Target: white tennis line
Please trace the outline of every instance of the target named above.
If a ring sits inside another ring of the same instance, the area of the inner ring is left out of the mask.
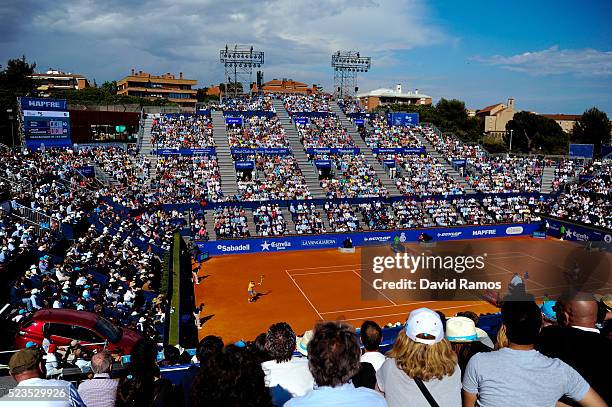
[[[366,280],[358,273],[354,270],[353,269],[353,273],[357,276],[363,281],[368,284],[377,291],[390,302],[394,305],[398,305],[388,297],[382,292],[374,287],[373,284],[370,283]]]
[[[493,263],[489,263],[490,265],[498,268],[505,271],[510,274],[514,276],[514,272],[504,267]],[[525,281],[531,282],[538,286],[542,287],[546,287],[542,284],[541,284],[530,278],[529,278]]]
[[[387,308],[396,307],[409,306],[427,303],[440,302],[438,301],[416,301],[418,302],[405,303],[393,305],[378,306],[358,308],[342,310],[325,312],[321,312],[321,314],[333,314],[343,312],[348,312],[361,311],[375,309]]]
[[[525,253],[526,256],[538,261],[555,266],[556,267],[566,271],[572,271],[571,269],[560,265],[540,258],[536,256],[530,255]],[[608,281],[601,280],[593,277],[588,278],[604,284],[608,285]]]
[[[349,272],[353,272],[354,270],[352,267],[351,269],[343,270],[328,271],[324,271],[305,273],[292,273],[291,276],[297,276],[314,275],[329,274],[336,273]]]
[[[359,318],[344,319],[341,321],[350,321],[368,319],[400,315],[407,315],[407,311],[402,313],[397,313],[380,315],[368,316],[363,317]],[[479,303],[475,303],[473,304],[469,304],[465,305],[448,307],[444,307],[440,308],[436,307],[436,310],[440,310],[453,309],[461,308],[472,307],[476,305],[482,305]]]
[[[312,270],[328,268],[337,268],[346,267],[357,266],[361,266],[361,264],[344,264],[340,265],[327,266],[311,267],[297,268],[291,269],[287,269],[284,271],[293,271],[308,270]]]
[[[293,282],[298,289],[310,305],[317,314],[321,320],[325,320],[324,319],[317,309],[306,295],[302,289],[288,272],[286,269],[285,271],[288,276]]]
[[[499,254],[503,255],[510,254],[523,254],[523,252],[519,251],[511,251],[507,252],[486,252],[490,255],[494,255]]]
[[[497,257],[493,257],[489,255],[487,255],[487,259],[490,260],[495,260],[512,259],[516,259],[524,257],[526,257],[528,256],[522,255],[507,256]]]

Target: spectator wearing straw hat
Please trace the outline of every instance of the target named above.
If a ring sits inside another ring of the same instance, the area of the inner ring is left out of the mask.
[[[463,373],[469,360],[473,355],[482,352],[488,352],[492,350],[493,344],[486,332],[476,327],[473,320],[469,318],[461,316],[449,318],[446,322],[446,338],[451,344],[453,350],[457,356],[460,369]]]
[[[433,405],[430,400],[434,401],[441,406],[461,407],[461,372],[457,362],[457,357],[453,351],[450,342],[444,338],[444,331],[442,321],[437,313],[427,308],[421,308],[411,311],[405,326],[398,335],[391,351],[387,353],[388,358],[377,373],[377,388],[384,393],[389,406],[409,406],[428,407]]]

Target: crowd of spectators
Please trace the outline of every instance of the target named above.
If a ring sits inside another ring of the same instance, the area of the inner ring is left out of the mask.
[[[421,203],[414,200],[405,200],[403,201],[397,201],[392,204],[392,208],[395,220],[395,223],[398,228],[417,228],[434,226],[429,218],[425,214],[424,209],[421,204]]]
[[[343,99],[338,99],[337,102],[340,107],[345,114],[366,113],[366,111],[360,104],[359,100],[351,98],[347,98]]]
[[[463,187],[447,172],[442,164],[437,161],[437,159],[430,155],[402,154],[404,155],[394,155],[395,163],[400,166],[401,171],[396,177],[396,184],[399,190],[405,195],[415,195],[419,196],[436,195],[457,195],[465,193]]]
[[[296,125],[300,139],[305,149],[312,148],[351,148],[355,147],[353,140],[345,127],[343,127],[338,118],[331,115],[326,117],[310,117],[308,124],[298,124]]]
[[[151,182],[160,203],[184,203],[201,202],[205,200],[218,201],[223,200],[219,170],[215,156],[202,155],[200,156],[160,156],[157,162],[156,175]]]
[[[567,191],[554,198],[550,197],[543,202],[541,212],[546,213],[558,218],[603,228],[612,229],[612,202],[605,196],[580,191],[580,186],[572,185]]]
[[[274,96],[270,95],[252,95],[248,96],[225,98],[219,103],[212,105],[216,108],[225,111],[267,111],[276,112],[272,102]]]
[[[390,126],[385,118],[378,116],[371,120],[373,129],[364,133],[364,138],[367,145],[371,148],[395,148],[400,147],[417,148],[422,147],[422,144],[416,135],[422,133],[421,129],[416,127],[400,126]]]
[[[332,111],[330,102],[332,101],[331,95],[320,93],[309,95],[288,94],[281,96],[285,108],[292,117],[295,113],[306,112],[320,112],[331,113]]]
[[[237,171],[238,195],[241,201],[278,200],[311,199],[311,194],[307,187],[305,179],[294,157],[290,156],[255,154],[256,155],[241,156],[239,160],[253,161],[255,168],[251,171]]]
[[[217,238],[238,238],[250,236],[245,208],[240,207],[225,207],[214,210],[214,230]]]
[[[357,217],[357,213],[356,208],[347,203],[326,202],[324,205],[324,210],[327,215],[327,219],[331,229],[335,232],[352,232],[361,230],[359,219]]]
[[[151,132],[151,143],[155,148],[178,149],[205,148],[215,146],[213,135],[213,127],[209,116],[203,115],[162,115],[154,120]]]
[[[320,321],[300,337],[287,322],[274,323],[253,340],[225,343],[221,337],[207,335],[199,342],[195,358],[200,365],[191,365],[174,384],[162,375],[160,367],[184,364],[189,358],[187,352],[168,346],[164,347],[162,360],[158,360],[158,350],[154,342],[144,338],[135,344],[128,365],[115,373],[113,355],[106,351],[96,353],[85,361],[80,347],[58,351],[53,343],[45,349],[35,347],[19,350],[9,361],[10,372],[19,387],[63,386],[68,394],[63,406],[189,406],[289,406],[359,405],[378,407],[423,406],[482,407],[577,405],[592,407],[605,407],[612,397],[605,371],[611,360],[612,341],[599,329],[610,316],[600,317],[597,303],[591,294],[577,293],[548,300],[541,306],[526,298],[521,301],[504,301],[499,315],[500,329],[485,331],[479,327],[480,316],[472,312],[461,312],[451,317],[429,308],[420,308],[411,311],[390,344],[384,343],[383,330],[375,321],[366,321],[357,329],[345,322]],[[90,368],[92,376],[76,387],[67,381],[45,378],[57,357],[72,358],[74,365]]]
[[[227,133],[230,147],[259,148],[288,148],[288,142],[285,136],[284,130],[282,125],[276,116],[272,118],[268,118],[264,116],[253,116],[249,118],[243,118],[244,122],[242,127],[236,127],[228,126]]]
[[[495,223],[508,223],[517,222],[521,223],[538,222],[542,219],[538,213],[538,207],[540,200],[534,197],[515,196],[513,197],[488,196],[482,199],[482,205],[494,219]]]
[[[329,156],[335,171],[333,178],[325,178],[320,181],[321,186],[324,190],[328,198],[380,197],[388,196],[388,192],[379,178],[375,171],[367,162],[363,154],[353,155],[346,155],[334,154]]]
[[[427,199],[422,202],[422,207],[435,224],[437,226],[455,226],[462,225],[465,223],[450,201],[438,201],[431,199]]]
[[[467,177],[467,181],[476,191],[486,193],[538,192],[541,186],[543,166],[542,161],[534,157],[520,157],[497,156],[478,162],[474,166],[477,170]]]
[[[475,198],[460,198],[458,199],[453,199],[452,203],[460,214],[467,225],[483,225],[495,223],[490,213],[483,208]]]
[[[258,236],[283,236],[287,231],[287,224],[283,214],[278,204],[265,204],[258,207],[253,210],[253,217],[256,230]]]
[[[298,234],[312,234],[325,233],[326,231],[321,213],[313,203],[303,203],[299,202],[296,204],[291,203],[289,207],[289,211],[295,226],[295,232]]]

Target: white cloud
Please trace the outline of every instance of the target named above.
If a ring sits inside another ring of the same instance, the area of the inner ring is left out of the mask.
[[[557,45],[544,50],[532,52],[527,52],[511,56],[506,56],[496,55],[488,57],[474,57],[472,60],[518,72],[522,72],[537,76],[565,74],[569,74],[581,77],[609,76],[612,75],[612,51],[601,51],[593,49],[560,49]]]
[[[276,75],[282,69],[291,68],[283,74],[301,79],[292,68],[313,73],[309,79],[320,82],[331,81],[332,74],[330,64],[331,53],[339,49],[356,50],[373,57],[373,71],[379,61],[381,69],[395,62],[394,53],[428,45],[453,42],[442,28],[429,21],[428,10],[423,0],[324,0],[315,2],[308,0],[128,0],[124,1],[68,0],[57,0],[54,7],[34,14],[29,22],[23,22],[38,40],[48,40],[46,53],[51,56],[54,47],[71,50],[83,73],[89,76],[105,77],[104,68],[124,66],[122,73],[127,73],[131,67],[155,72],[180,71],[194,75],[204,83],[217,82],[222,78],[222,68],[218,62],[219,51],[226,43],[250,44],[266,52],[265,72]],[[110,64],[100,65],[96,56],[114,57]],[[42,61],[47,65],[61,66],[61,61]],[[29,53],[27,40],[22,39],[24,53]],[[143,66],[144,62],[154,62],[154,66]],[[92,61],[84,60],[88,52]],[[62,43],[53,40],[62,37]]]

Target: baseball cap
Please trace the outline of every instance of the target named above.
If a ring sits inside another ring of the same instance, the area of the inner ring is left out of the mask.
[[[302,337],[297,337],[296,342],[296,348],[298,352],[305,356],[309,355],[308,354],[308,346],[309,342],[313,339],[314,335],[314,331],[312,330],[309,330],[305,331]]]
[[[411,311],[405,325],[405,332],[407,336],[415,342],[431,345],[440,342],[444,337],[444,331],[442,321],[437,313],[427,308],[420,308],[415,310]],[[422,338],[423,334],[427,336],[427,338]]]
[[[10,373],[15,374],[21,373],[25,371],[29,370],[36,366],[42,359],[42,355],[38,348],[27,348],[26,349],[22,349],[17,352],[10,358],[9,365]]]

